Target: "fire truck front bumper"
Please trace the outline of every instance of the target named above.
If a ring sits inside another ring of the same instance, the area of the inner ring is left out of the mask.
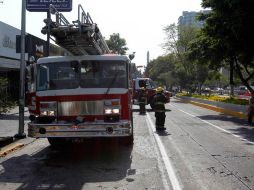
[[[129,121],[121,121],[112,123],[98,122],[90,122],[80,123],[76,125],[74,124],[69,123],[61,124],[57,123],[51,124],[42,124],[34,123],[32,122],[28,123],[28,136],[31,137],[38,138],[59,137],[66,137],[64,138],[73,137],[88,137],[86,138],[93,137],[121,137],[128,136],[132,135],[132,127]]]

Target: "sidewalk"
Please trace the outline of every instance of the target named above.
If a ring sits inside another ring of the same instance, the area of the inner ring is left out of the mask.
[[[15,107],[15,108],[6,113],[0,115],[0,148],[8,144],[12,143],[15,139],[14,140],[14,135],[18,133],[19,125],[19,107]],[[25,108],[25,113],[24,122],[25,124],[24,131],[27,135],[27,124],[29,121],[29,117],[28,119],[29,114],[27,108]]]

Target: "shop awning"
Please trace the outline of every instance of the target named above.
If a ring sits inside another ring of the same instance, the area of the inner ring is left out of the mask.
[[[16,70],[19,70],[20,66],[20,60],[15,60],[4,58],[0,58],[0,71],[3,70],[14,70],[12,69]]]

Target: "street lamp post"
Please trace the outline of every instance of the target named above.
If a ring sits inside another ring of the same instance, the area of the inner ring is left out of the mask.
[[[131,53],[133,54],[129,54],[129,58],[132,62],[132,59],[134,59],[135,55],[136,52]]]
[[[22,0],[21,22],[21,49],[20,68],[20,78],[19,97],[19,127],[18,134],[17,134],[13,137],[18,138],[25,138],[26,136],[26,134],[24,132],[24,115],[25,97],[25,88],[24,90],[25,84],[25,38],[26,14],[26,9],[25,11],[26,4],[26,0]]]

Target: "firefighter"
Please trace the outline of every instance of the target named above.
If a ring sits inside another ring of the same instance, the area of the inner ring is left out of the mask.
[[[156,130],[165,130],[166,128],[164,127],[166,114],[165,113],[165,104],[167,101],[165,94],[164,93],[163,94],[164,90],[162,87],[158,87],[157,89],[156,87],[156,94],[154,96],[152,102],[153,100],[155,114],[156,120]]]
[[[254,115],[254,93],[252,93],[252,95],[249,101],[248,116],[248,122],[251,123],[252,123],[252,119]]]
[[[147,101],[147,95],[145,87],[141,87],[141,91],[140,91],[138,99],[140,110],[140,114],[146,114],[146,108],[145,108]]]

